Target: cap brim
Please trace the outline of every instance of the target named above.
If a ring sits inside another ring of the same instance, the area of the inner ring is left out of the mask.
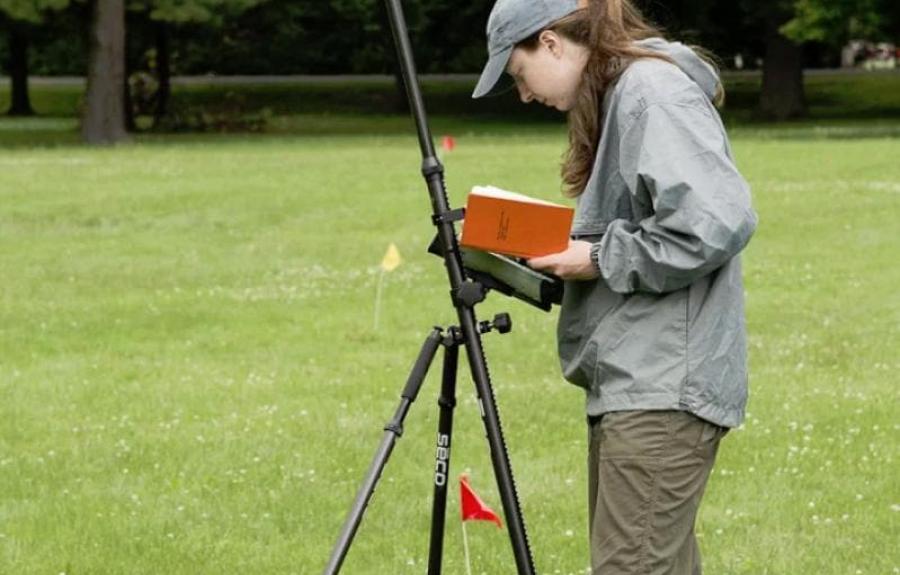
[[[485,66],[473,93],[471,98],[478,98],[489,96],[497,95],[507,91],[513,84],[512,79],[505,73],[512,49],[511,47],[490,56]]]

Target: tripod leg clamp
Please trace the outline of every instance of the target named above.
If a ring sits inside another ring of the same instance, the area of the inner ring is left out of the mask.
[[[452,409],[456,407],[457,404],[455,400],[450,398],[439,397],[437,404],[441,407],[448,408]]]

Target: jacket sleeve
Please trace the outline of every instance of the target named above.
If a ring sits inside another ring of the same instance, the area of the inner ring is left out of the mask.
[[[629,190],[639,203],[652,203],[651,215],[638,222],[619,219],[611,221],[597,251],[601,276],[613,291],[624,294],[637,291],[663,293],[682,288],[723,265],[744,248],[756,227],[757,217],[751,207],[749,186],[739,173],[730,157],[730,150],[719,120],[707,108],[694,104],[665,103],[649,105],[624,131],[620,143],[620,170]]]

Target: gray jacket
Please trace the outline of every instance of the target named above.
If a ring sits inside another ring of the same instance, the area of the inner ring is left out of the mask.
[[[747,394],[746,340],[740,253],[756,228],[757,218],[751,207],[750,190],[735,166],[723,124],[711,101],[719,81],[713,69],[684,45],[653,39],[640,43],[670,56],[678,65],[654,59],[642,59],[632,63],[606,95],[603,105],[603,130],[591,176],[578,202],[572,229],[573,238],[592,241],[601,272],[599,280],[567,282],[558,325],[559,356],[565,378],[587,390],[587,413],[592,416],[619,410],[682,409],[721,426],[735,427],[743,420]]]

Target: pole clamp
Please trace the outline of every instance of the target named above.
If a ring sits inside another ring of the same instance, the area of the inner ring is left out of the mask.
[[[421,171],[426,180],[436,174],[443,174],[444,171],[443,166],[437,158],[430,156],[423,159]]]
[[[451,210],[438,214],[432,215],[432,223],[436,226],[447,223],[452,223],[465,219],[465,208],[459,208]]]
[[[456,305],[462,305],[468,308],[472,308],[477,304],[481,302],[486,298],[487,290],[482,284],[477,282],[468,281],[463,283],[455,290],[451,291],[451,297]]]

